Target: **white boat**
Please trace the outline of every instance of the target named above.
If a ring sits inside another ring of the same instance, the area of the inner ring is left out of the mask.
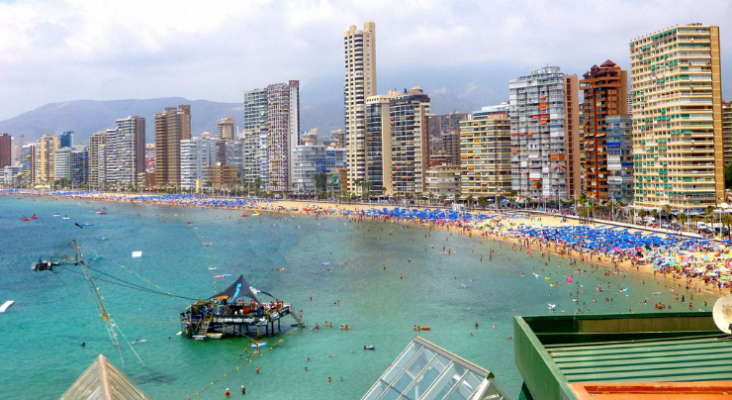
[[[4,313],[8,308],[14,304],[14,301],[10,300],[8,300],[1,306],[0,307],[0,313]]]

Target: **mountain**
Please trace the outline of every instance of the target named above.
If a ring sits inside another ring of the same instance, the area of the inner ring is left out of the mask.
[[[48,104],[17,116],[0,122],[0,132],[6,132],[14,136],[24,135],[27,142],[35,140],[46,134],[57,135],[63,131],[74,130],[74,143],[88,143],[88,137],[97,131],[114,127],[116,119],[134,115],[146,118],[146,131],[148,144],[154,142],[154,115],[163,111],[165,107],[176,107],[182,104],[191,105],[192,119],[192,131],[195,135],[205,131],[216,132],[218,119],[233,116],[240,131],[243,125],[243,104],[216,102],[204,100],[193,100],[177,97],[168,98],[117,100],[106,101],[76,100]],[[322,137],[328,137],[331,129],[343,128],[342,106],[318,105],[301,105],[301,130],[305,131],[318,126]]]

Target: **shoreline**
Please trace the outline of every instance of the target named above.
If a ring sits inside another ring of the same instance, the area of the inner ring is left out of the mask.
[[[631,277],[630,271],[637,273],[636,277],[645,281],[645,277],[652,277],[654,282],[661,280],[652,265],[635,266],[630,259],[619,258],[598,252],[586,252],[581,249],[575,249],[559,242],[541,241],[535,237],[507,236],[508,228],[514,228],[520,225],[541,228],[569,226],[589,226],[593,228],[612,227],[608,224],[594,222],[582,225],[579,221],[545,214],[540,215],[528,214],[528,219],[522,211],[473,210],[473,212],[492,216],[518,215],[518,218],[511,218],[503,220],[508,226],[497,224],[489,230],[454,221],[440,223],[379,216],[369,216],[361,214],[369,210],[417,208],[417,205],[401,206],[382,204],[367,206],[360,204],[344,204],[328,202],[318,202],[313,205],[306,201],[245,199],[246,204],[238,207],[216,205],[216,206],[174,202],[131,200],[138,195],[130,194],[88,192],[84,195],[58,196],[45,193],[31,192],[16,193],[10,192],[0,192],[0,196],[31,197],[35,198],[73,200],[89,202],[120,203],[187,208],[216,209],[234,211],[256,211],[283,215],[301,215],[318,218],[323,217],[345,218],[351,221],[368,220],[375,220],[386,223],[397,223],[425,228],[431,231],[439,229],[450,234],[457,233],[457,237],[465,236],[470,239],[476,239],[480,242],[494,240],[502,248],[503,241],[511,245],[516,255],[520,250],[532,259],[535,252],[542,255],[541,260],[548,261],[543,255],[559,257],[570,262],[569,276],[589,272],[576,265],[577,261],[585,262],[598,271],[603,268],[606,274],[611,274],[621,277]],[[707,293],[718,297],[726,294],[721,288],[716,291],[700,278],[681,274],[662,272],[665,289],[679,289],[687,288],[686,293]],[[201,197],[194,199],[210,201],[211,198]],[[216,201],[233,201],[236,199],[216,199]],[[630,232],[647,233],[629,228]],[[668,275],[672,275],[672,281],[668,282]],[[153,199],[159,195],[148,195]],[[675,287],[667,285],[675,283]],[[235,200],[242,202],[242,198]]]

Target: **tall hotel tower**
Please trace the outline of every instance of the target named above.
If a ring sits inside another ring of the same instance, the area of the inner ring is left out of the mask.
[[[668,28],[630,41],[633,151],[635,194],[635,205],[644,208],[660,208],[667,204],[678,210],[701,209],[724,202],[722,111],[720,63],[719,27],[695,23]]]
[[[375,25],[374,21],[366,21],[363,31],[357,29],[356,25],[351,25],[344,35],[345,71],[344,94],[345,118],[345,135],[348,171],[347,175],[348,189],[351,193],[359,190],[356,181],[365,181],[367,177],[366,168],[366,156],[367,150],[365,140],[366,133],[365,118],[365,98],[376,95],[377,91],[376,64],[376,48]]]

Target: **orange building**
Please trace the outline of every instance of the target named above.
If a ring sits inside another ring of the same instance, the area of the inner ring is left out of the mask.
[[[593,65],[580,82],[580,88],[583,92],[584,96],[582,107],[584,119],[583,126],[584,130],[583,149],[585,157],[585,172],[586,194],[589,199],[608,201],[608,170],[606,116],[627,114],[627,91],[628,85],[627,72],[608,59],[601,66]]]

